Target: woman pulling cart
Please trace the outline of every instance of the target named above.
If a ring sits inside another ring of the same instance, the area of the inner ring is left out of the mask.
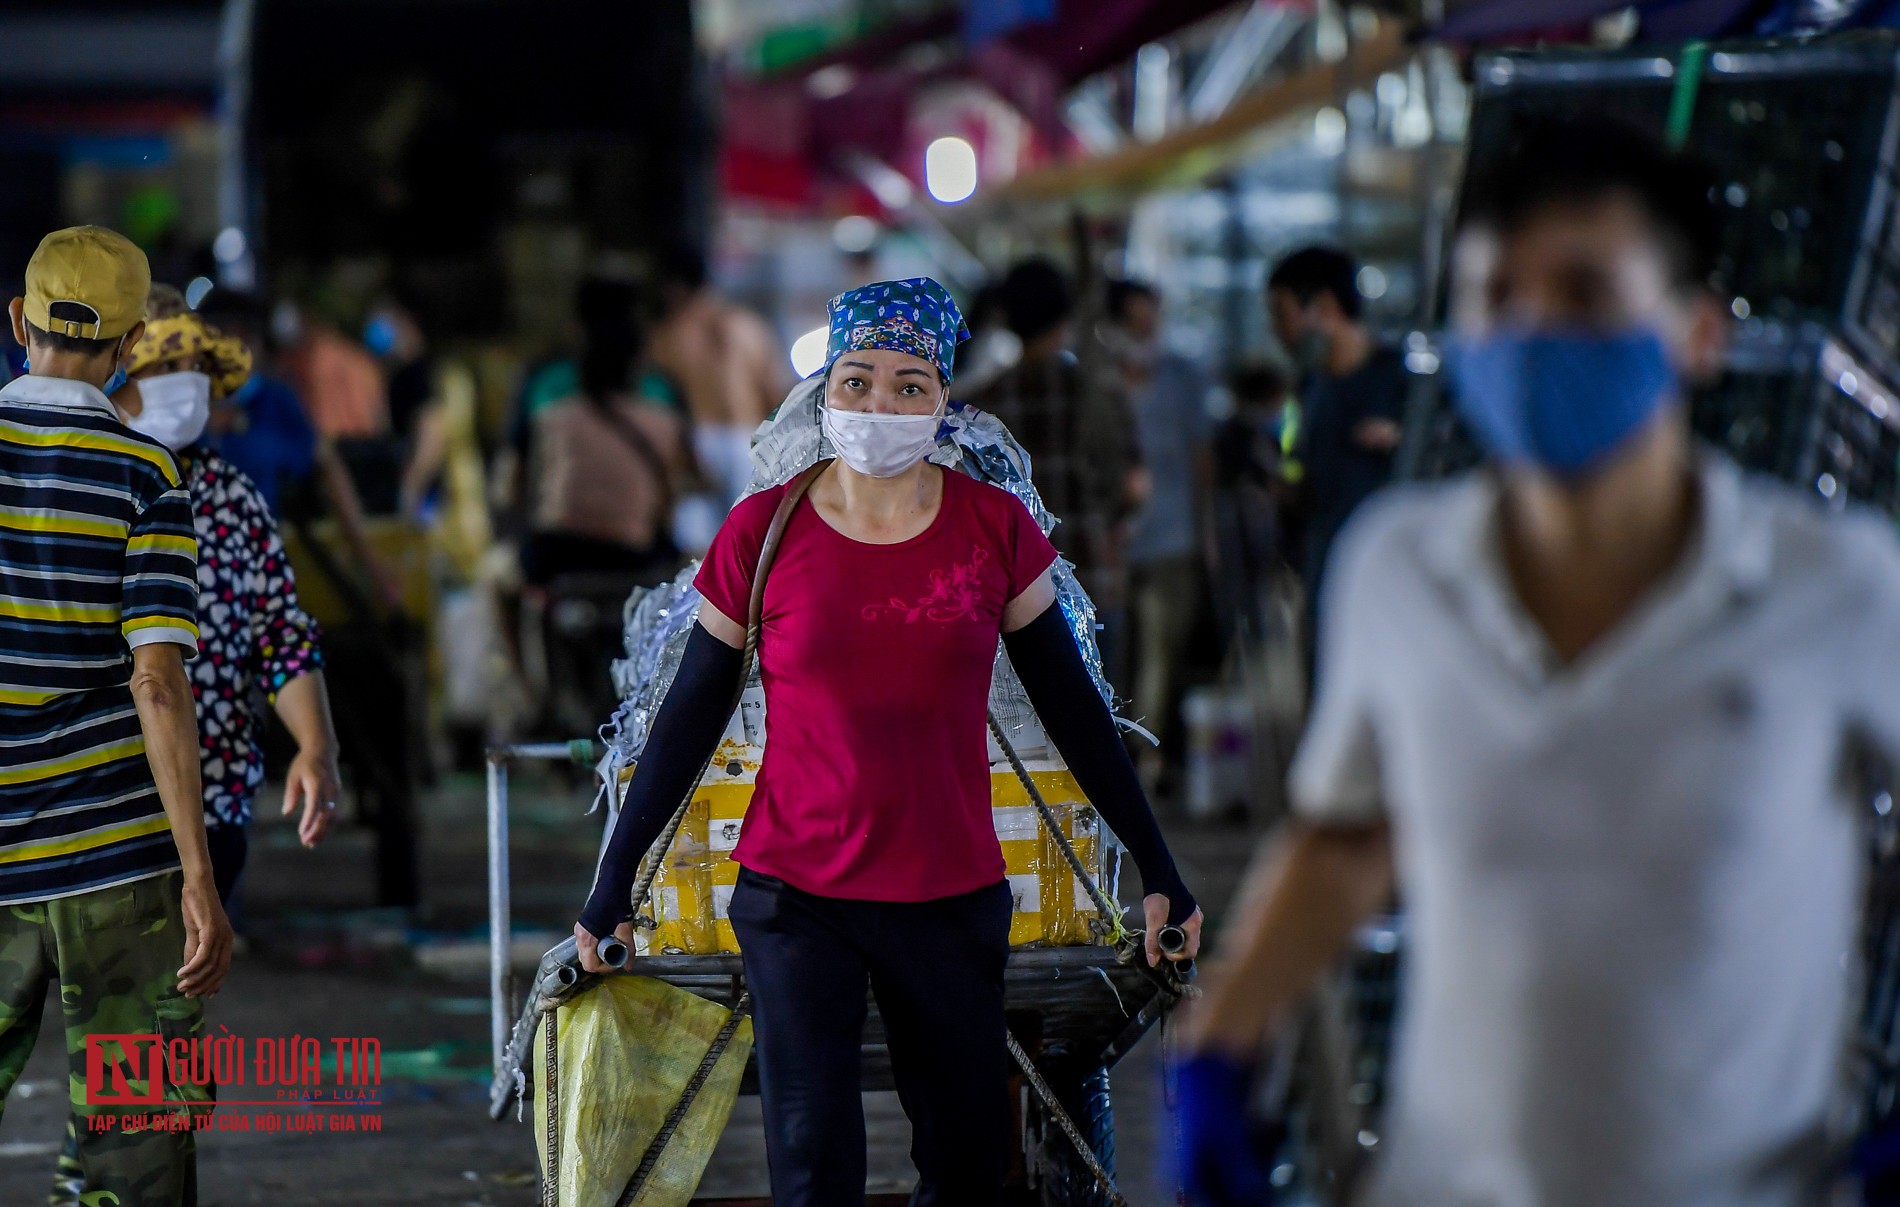
[[[595,945],[612,933],[632,947],[632,885],[639,863],[718,746],[739,686],[752,582],[770,526],[789,490],[807,489],[785,527],[764,589],[758,650],[770,732],[735,860],[742,866],[729,908],[751,994],[773,1201],[785,1207],[862,1203],[866,1168],[859,1057],[868,986],[878,1000],[920,1179],[913,1204],[995,1204],[1013,1151],[1003,982],[1013,902],[992,820],[985,724],[995,649],[1000,636],[1030,700],[1093,806],[1129,850],[1143,879],[1148,962],[1162,959],[1155,936],[1167,924],[1185,931],[1185,945],[1167,958],[1190,960],[1199,948],[1201,914],[1176,870],[1112,721],[1058,606],[1051,571],[1057,554],[1023,505],[1007,492],[928,462],[946,406],[956,344],[969,336],[954,302],[934,279],[917,278],[866,286],[832,299],[822,427],[838,459],[738,503],[717,536],[694,583],[704,601],[574,933],[585,969],[604,972]]]

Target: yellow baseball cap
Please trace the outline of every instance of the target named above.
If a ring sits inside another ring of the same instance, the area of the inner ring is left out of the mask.
[[[147,257],[133,242],[117,232],[101,226],[81,226],[55,231],[44,238],[29,261],[25,276],[24,318],[41,331],[89,339],[115,339],[142,320],[151,283]]]

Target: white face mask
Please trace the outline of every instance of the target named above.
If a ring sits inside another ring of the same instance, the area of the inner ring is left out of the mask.
[[[935,411],[927,415],[895,415],[843,410],[826,406],[823,411],[823,431],[846,466],[869,477],[886,478],[901,474],[926,457],[936,445],[941,414]]]
[[[137,383],[143,406],[140,414],[126,419],[127,426],[164,444],[175,451],[188,447],[201,436],[208,422],[211,383],[207,375],[200,372],[176,372],[144,378]]]

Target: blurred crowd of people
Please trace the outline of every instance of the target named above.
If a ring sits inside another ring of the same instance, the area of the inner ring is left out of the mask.
[[[192,312],[244,348],[256,369],[214,414],[206,441],[255,484],[259,495],[322,572],[324,597],[356,621],[389,634],[435,623],[435,586],[477,586],[502,602],[478,627],[513,657],[501,672],[541,696],[558,691],[572,674],[589,682],[567,709],[504,707],[468,722],[481,738],[514,728],[594,727],[610,708],[606,664],[616,650],[618,604],[633,586],[661,582],[704,547],[749,478],[749,436],[792,382],[776,336],[764,320],[707,289],[705,261],[697,253],[678,249],[661,256],[646,277],[611,263],[581,281],[566,345],[524,366],[500,424],[484,421],[474,363],[429,330],[426,301],[394,289],[373,298],[354,331],[300,303],[215,287]],[[545,633],[522,640],[521,624],[547,624],[549,591],[597,595],[599,620],[566,665],[546,649]],[[16,349],[10,375],[25,369]]]
[[[468,589],[481,600],[435,637],[451,701],[438,712],[469,749],[502,735],[589,732],[613,706],[606,665],[618,651],[620,603],[634,586],[662,582],[703,551],[751,476],[749,440],[794,382],[779,336],[765,319],[712,289],[702,254],[673,247],[645,262],[604,258],[577,286],[565,339],[514,369],[500,409],[474,355],[432,331],[426,299],[396,287],[372,295],[356,323],[336,321],[296,301],[213,287],[193,311],[243,346],[256,370],[214,414],[208,441],[253,482],[301,557],[323,569],[322,605],[370,625],[425,631],[445,616],[435,588]],[[1129,716],[1155,736],[1137,750],[1144,783],[1166,799],[1178,793],[1187,737],[1181,701],[1190,687],[1228,675],[1238,647],[1275,639],[1310,651],[1311,613],[1278,616],[1262,602],[1277,593],[1314,597],[1333,537],[1352,509],[1390,475],[1406,390],[1399,356],[1365,326],[1354,260],[1335,248],[1311,247],[1285,257],[1266,284],[1268,308],[1284,360],[1245,363],[1226,374],[1171,347],[1161,290],[1137,279],[1079,281],[1052,257],[1019,260],[969,300],[971,339],[958,399],[997,414],[1031,455],[1036,486],[1060,523],[1053,538],[1100,609],[1103,662]]]
[[[1137,756],[1147,788],[1165,798],[1179,796],[1186,741],[1182,699],[1191,685],[1221,677],[1247,647],[1277,641],[1304,650],[1310,681],[1312,612],[1332,540],[1352,511],[1391,477],[1408,389],[1401,356],[1366,326],[1355,259],[1337,248],[1314,245],[1285,256],[1265,284],[1274,335],[1286,359],[1243,363],[1224,375],[1170,347],[1161,291],[1140,279],[1110,279],[1086,297],[1051,258],[1026,258],[981,294],[972,306],[974,381],[961,398],[1000,417],[1030,454],[1038,491],[1060,522],[1053,539],[1099,608],[1104,669],[1126,700],[1126,713],[1157,739],[1140,743]],[[1287,626],[1263,602],[1285,591],[1309,601]]]

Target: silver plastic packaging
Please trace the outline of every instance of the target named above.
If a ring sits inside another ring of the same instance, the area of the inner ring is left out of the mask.
[[[622,703],[601,733],[609,748],[601,768],[605,784],[616,784],[619,770],[635,761],[644,747],[653,718],[679,665],[701,598],[691,585],[699,567],[695,561],[667,584],[634,592],[624,610],[625,658],[614,662],[611,673]],[[1059,521],[1047,511],[1032,481],[1029,456],[1001,422],[987,413],[952,401],[929,460],[1000,487],[1021,500],[1046,535]],[[753,475],[746,496],[785,482],[810,465],[833,454],[821,427],[822,377],[802,380],[754,434],[752,448]],[[1042,728],[1005,654],[999,647],[989,703],[1006,734],[1024,757],[1035,757],[1048,746]],[[1098,691],[1112,706],[1115,698],[1104,674],[1095,636],[1096,609],[1067,561],[1059,558],[1052,569],[1057,598]]]

